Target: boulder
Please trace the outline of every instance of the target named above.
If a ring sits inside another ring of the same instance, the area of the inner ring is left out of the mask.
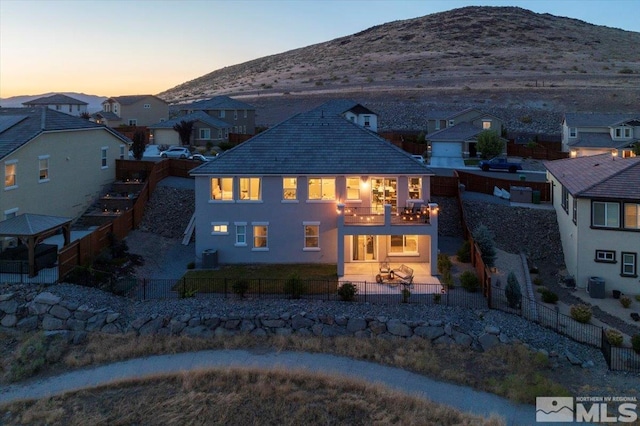
[[[407,337],[411,336],[413,334],[410,327],[399,320],[393,319],[387,322],[386,326],[389,333],[396,336]]]
[[[49,311],[49,314],[55,317],[60,319],[65,320],[71,317],[71,312],[66,308],[60,305],[53,305]]]
[[[311,327],[315,322],[301,315],[294,315],[291,320],[293,330],[298,330],[304,328]]]
[[[419,326],[414,329],[414,333],[419,336],[430,340],[434,340],[445,334],[443,327],[439,326]]]
[[[13,300],[8,300],[0,302],[0,311],[1,311],[8,314],[15,314],[19,306],[17,301]]]
[[[349,319],[346,325],[347,331],[351,332],[352,333],[359,331],[364,330],[367,328],[367,323],[365,319],[359,318],[353,318]]]
[[[284,320],[279,319],[273,320],[275,319],[263,319],[262,321],[261,319],[262,325],[262,326],[270,328],[280,328],[284,327],[286,323]]]
[[[37,303],[49,305],[54,305],[58,304],[61,300],[61,298],[49,292],[43,292],[39,294],[33,299],[33,303]]]
[[[42,321],[42,328],[45,330],[60,330],[65,328],[64,323],[64,321],[58,318],[56,318],[50,315],[45,315]]]
[[[14,327],[17,323],[17,317],[12,314],[8,314],[4,316],[0,322],[0,324],[4,327]]]
[[[38,326],[38,317],[36,316],[30,316],[20,320],[16,325],[16,328],[20,330],[25,331],[35,330]]]
[[[499,337],[498,339],[497,335],[488,333],[484,333],[478,337],[478,340],[484,351],[487,351],[496,346],[500,344]]]
[[[473,339],[472,337],[464,333],[454,331],[452,335],[453,338],[456,344],[467,347],[471,346]]]

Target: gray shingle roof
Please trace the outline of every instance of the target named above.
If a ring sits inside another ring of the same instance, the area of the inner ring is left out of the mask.
[[[473,138],[484,130],[468,122],[464,122],[459,124],[436,131],[426,136],[426,139],[433,142],[441,142],[452,141],[456,142],[463,141]]]
[[[121,120],[121,117],[118,116],[114,113],[110,111],[108,112],[103,110],[98,112],[91,114],[91,117],[95,119],[100,118],[104,118],[110,121],[114,121]]]
[[[610,148],[610,149],[626,147],[634,142],[631,141],[614,141],[611,137],[609,133],[598,133],[580,132],[577,139],[567,144],[572,147],[589,148]]]
[[[360,104],[352,100],[344,99],[333,99],[335,100],[330,100],[322,104],[313,110],[324,111],[325,114],[331,114],[340,115],[350,111],[356,114],[374,114],[376,113]]]
[[[602,155],[588,156],[544,162],[546,169],[575,197],[622,199],[640,200],[640,157],[628,158],[617,157],[613,159],[608,153]]]
[[[0,222],[0,235],[7,236],[32,236],[56,228],[72,221],[72,218],[33,214],[22,214]]]
[[[108,102],[110,98],[114,100],[123,105],[131,105],[141,101],[147,98],[152,97],[157,99],[165,103],[165,101],[153,95],[146,94],[144,95],[131,95],[117,96],[111,97],[104,102]]]
[[[231,125],[221,120],[211,116],[203,111],[199,110],[186,115],[175,118],[151,125],[149,128],[154,129],[170,128],[172,129],[174,125],[182,121],[199,121],[206,124],[219,129],[228,128],[232,127]]]
[[[616,125],[626,121],[640,118],[640,113],[566,113],[565,116],[566,123],[568,127],[608,127]]]
[[[68,96],[63,94],[55,94],[50,96],[38,98],[27,102],[24,102],[23,105],[28,106],[49,105],[56,104],[79,105],[88,105],[88,103]]]
[[[104,129],[128,144],[130,140],[119,133],[104,126],[79,117],[72,116],[67,114],[42,107],[32,107],[30,108],[0,108],[0,123],[8,124],[14,121],[14,125],[0,126],[0,139],[0,158],[4,157],[40,134],[47,131],[71,130],[86,129]]]
[[[217,96],[212,98],[179,106],[181,111],[188,110],[255,110],[255,107],[249,104],[234,99],[227,96]]]
[[[431,170],[413,159],[410,155],[373,133],[337,115],[326,115],[316,109],[305,113],[298,114],[261,133],[210,161],[191,171],[191,175],[342,175],[346,174],[367,175],[373,174],[388,175],[406,174],[417,175],[432,174]]]

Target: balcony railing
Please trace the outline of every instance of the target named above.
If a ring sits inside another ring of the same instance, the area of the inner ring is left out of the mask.
[[[345,207],[344,212],[344,225],[360,225],[364,226],[381,225],[385,225],[385,215],[384,210],[379,208],[357,207]],[[401,209],[397,212],[390,212],[390,223],[393,225],[421,225],[430,224],[430,219],[428,206],[417,210],[407,208]]]

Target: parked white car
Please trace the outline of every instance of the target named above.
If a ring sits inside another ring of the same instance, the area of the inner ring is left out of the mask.
[[[188,148],[175,146],[161,152],[160,155],[163,158],[178,158],[185,159],[192,155]]]
[[[421,155],[411,155],[411,157],[418,161],[422,164],[426,164],[425,161],[424,157]]]

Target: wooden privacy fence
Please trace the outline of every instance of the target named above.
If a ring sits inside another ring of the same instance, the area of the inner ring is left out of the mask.
[[[542,142],[537,142],[535,147],[530,148],[523,144],[509,143],[507,145],[507,155],[510,156],[524,157],[525,158],[530,157],[534,159],[545,160],[555,160],[567,158],[569,157],[569,153],[560,151],[557,146],[561,144],[553,142],[548,143]]]
[[[465,190],[482,193],[493,194],[494,187],[505,189],[509,191],[512,186],[525,187],[530,187],[534,191],[540,191],[540,201],[551,201],[550,183],[546,182],[518,181],[503,179],[456,170],[454,173],[458,176],[460,184],[465,185]]]
[[[436,176],[430,176],[430,185],[431,195],[434,196],[453,197],[457,196],[459,188],[459,181],[458,177],[453,176]]]

